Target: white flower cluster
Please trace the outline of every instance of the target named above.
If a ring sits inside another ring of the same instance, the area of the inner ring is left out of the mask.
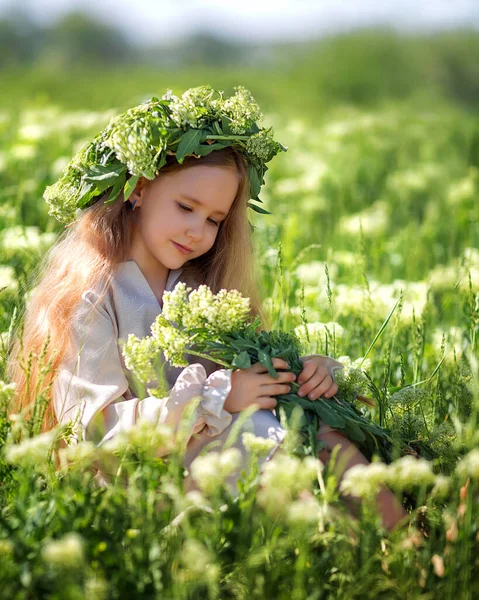
[[[123,354],[125,362],[125,366],[135,374],[141,382],[146,383],[154,379],[156,377],[152,364],[152,359],[158,350],[158,346],[156,340],[150,337],[140,339],[133,334],[129,334],[126,342],[123,347]]]
[[[163,305],[162,314],[164,318],[179,325],[183,324],[183,318],[188,300],[188,293],[193,289],[185,286],[187,285],[183,282],[179,282],[172,291],[165,291],[163,294]]]
[[[226,100],[223,105],[223,109],[231,119],[230,125],[232,133],[241,135],[256,122],[262,121],[263,117],[259,107],[251,93],[247,89],[242,86],[234,86],[235,94]]]
[[[250,299],[243,296],[239,291],[222,289],[215,296],[208,286],[202,285],[192,291],[190,287],[187,288],[185,283],[179,282],[172,291],[165,292],[163,296],[163,303],[162,318],[152,328],[153,334],[158,337],[160,328],[167,326],[165,319],[181,327],[192,329],[200,327],[205,327],[213,332],[221,332],[230,331],[244,325],[250,313]]]
[[[309,456],[303,459],[278,451],[265,465],[260,476],[260,488],[257,495],[258,502],[270,516],[284,515],[288,507],[297,493],[303,490],[311,490],[312,482],[318,478],[318,474],[322,468],[322,463],[318,458]]]
[[[103,144],[115,152],[118,160],[127,165],[129,172],[136,175],[141,175],[151,180],[158,174],[152,157],[159,151],[158,143],[154,143],[150,117],[136,107],[112,119],[108,127]]]
[[[92,441],[83,441],[76,444],[72,444],[64,448],[60,448],[58,452],[60,462],[63,468],[67,467],[69,463],[77,464],[83,466],[87,463],[91,463],[97,458],[98,452],[97,446]]]
[[[53,429],[46,432],[25,440],[18,444],[10,444],[5,447],[5,458],[7,462],[14,464],[19,464],[27,466],[34,466],[44,464],[56,438],[57,431]]]
[[[107,452],[122,453],[129,448],[133,448],[138,450],[142,450],[159,457],[169,453],[175,449],[175,435],[172,427],[166,424],[155,423],[141,416],[131,428],[120,432],[111,439],[102,444],[101,448]]]
[[[188,310],[184,313],[183,325],[190,329],[197,327],[203,327],[205,323],[214,324],[218,316],[218,310],[213,293],[209,287],[205,285],[201,285],[198,289],[194,290],[189,294],[188,303]]]
[[[250,299],[243,296],[238,290],[232,290],[228,291],[222,288],[218,293],[214,299],[214,303],[217,313],[215,322],[211,324],[214,331],[223,332],[227,332],[242,327],[247,320],[250,314]]]
[[[192,476],[202,491],[207,495],[212,495],[225,483],[225,479],[236,471],[239,467],[241,463],[241,451],[237,448],[229,448],[221,452],[214,452],[212,451],[205,455],[201,455],[194,459],[190,467]]]
[[[456,467],[456,470],[459,475],[464,478],[469,477],[479,480],[479,447],[472,450],[461,459]]]
[[[133,336],[129,336],[129,343],[126,348],[129,363],[135,371],[136,362],[145,377],[148,373],[147,361],[155,346],[162,350],[167,360],[174,366],[187,366],[188,362],[184,358],[188,345],[192,341],[193,331],[197,328],[204,328],[210,334],[224,333],[240,328],[245,325],[250,315],[250,299],[243,296],[239,291],[222,289],[215,296],[207,285],[201,285],[187,296],[191,289],[186,287],[185,282],[179,282],[172,291],[163,293],[163,310],[151,326],[151,330],[154,340],[151,347],[146,348],[144,343]]]
[[[188,362],[184,357],[188,345],[190,341],[190,337],[181,330],[167,323],[162,325],[160,321],[152,325],[152,332],[154,336],[156,347],[161,349],[165,357],[173,366],[182,367],[188,366]]]
[[[256,134],[254,134],[245,142],[245,146],[247,153],[265,162],[270,161],[277,152],[277,143],[274,141],[271,128],[269,129],[265,129]]]
[[[392,394],[390,400],[390,404],[397,408],[403,409],[410,408],[416,405],[423,405],[431,400],[431,394],[428,390],[419,388],[415,386],[407,386]]]
[[[15,276],[15,271],[12,266],[4,265],[0,265],[0,293],[6,290],[15,291],[18,289],[18,282]]]
[[[244,446],[250,453],[254,454],[259,457],[264,457],[268,455],[277,445],[275,440],[268,438],[264,438],[260,436],[257,436],[250,432],[243,432],[242,435],[242,442]]]
[[[172,94],[170,90],[163,97],[163,99],[173,100],[170,105],[171,112],[170,119],[179,127],[184,127],[200,128],[206,124],[210,120],[214,120],[219,117],[221,110],[221,98],[215,98],[215,92],[209,84],[188,89],[180,98]]]
[[[79,193],[80,189],[77,182],[65,177],[63,177],[56,182],[45,189],[43,196],[49,208],[49,214],[59,221],[67,223],[75,218],[76,212],[76,204],[79,198]]]
[[[56,540],[51,540],[45,543],[42,549],[42,556],[44,561],[53,567],[66,568],[79,568],[82,564],[84,560],[84,553],[83,540],[81,536],[74,532],[66,534],[63,538]]]
[[[15,393],[16,387],[16,383],[7,383],[1,380],[0,381],[0,406],[8,407],[13,399]]]
[[[347,470],[340,484],[341,492],[348,495],[363,497],[375,496],[379,490],[381,486],[388,485],[394,488],[401,489],[432,484],[435,480],[431,463],[423,459],[417,459],[407,454],[389,465],[379,462],[374,462],[368,465],[356,465]]]
[[[371,360],[367,359],[363,360],[361,357],[353,361],[349,356],[340,356],[337,360],[344,365],[344,369],[338,369],[334,371],[336,381],[341,390],[344,394],[353,396],[367,392],[367,379],[363,371],[368,371],[371,367]]]

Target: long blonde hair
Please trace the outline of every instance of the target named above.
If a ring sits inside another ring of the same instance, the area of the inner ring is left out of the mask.
[[[27,417],[34,406],[41,386],[47,404],[42,417],[41,431],[50,430],[57,422],[52,403],[52,384],[57,370],[70,345],[70,326],[73,314],[85,290],[100,287],[106,292],[110,284],[116,265],[127,260],[130,248],[133,213],[121,194],[114,203],[105,204],[106,195],[87,209],[65,230],[46,256],[38,271],[31,296],[22,320],[22,333],[17,332],[8,363],[9,379],[17,384],[12,412],[25,411]],[[228,215],[222,222],[213,247],[205,254],[186,263],[181,278],[188,282],[194,281],[208,285],[215,293],[222,289],[237,289],[251,300],[252,313],[259,316],[266,326],[266,318],[258,292],[258,277],[247,207],[249,196],[249,182],[244,157],[232,148],[225,148],[200,158],[187,157],[181,165],[171,155],[158,175],[200,165],[213,165],[236,169],[238,176],[238,190]]]

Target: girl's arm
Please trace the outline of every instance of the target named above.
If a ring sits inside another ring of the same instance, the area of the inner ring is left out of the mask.
[[[116,322],[105,306],[94,306],[93,298],[87,292],[83,296],[72,326],[72,350],[69,358],[60,365],[54,384],[54,409],[59,422],[66,422],[77,417],[81,428],[81,440],[90,440],[99,446],[121,431],[129,429],[141,417],[156,423],[166,423],[177,429],[184,410],[192,398],[199,395],[203,399],[197,408],[191,435],[205,428],[208,435],[215,436],[222,432],[231,422],[232,415],[223,409],[224,402],[231,389],[231,370],[219,369],[208,376],[203,365],[195,363],[182,370],[168,396],[161,398],[150,396],[140,400],[131,393],[119,350]]]

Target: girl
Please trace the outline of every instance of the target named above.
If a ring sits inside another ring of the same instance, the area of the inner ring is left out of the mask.
[[[77,439],[91,440],[99,446],[130,427],[140,418],[177,427],[189,399],[200,394],[201,398],[184,459],[186,469],[205,446],[215,441],[213,451],[219,451],[241,411],[254,403],[259,409],[241,426],[257,435],[274,439],[277,450],[286,434],[274,413],[275,395],[289,391],[294,377],[283,359],[274,359],[274,366],[281,371],[275,380],[259,362],[244,370],[218,369],[214,362],[196,359],[184,370],[165,365],[165,373],[171,389],[167,398],[139,397],[132,374],[125,366],[120,347],[131,332],[140,338],[150,334],[150,325],[162,309],[162,293],[181,281],[194,288],[203,283],[214,291],[235,288],[251,299],[252,311],[266,321],[259,299],[250,224],[247,217],[248,199],[257,197],[257,170],[261,182],[266,163],[280,148],[255,122],[260,113],[243,87],[229,100],[214,99],[209,87],[188,90],[180,100],[169,93],[161,100],[129,110],[122,120],[115,120],[73,160],[61,181],[44,194],[55,217],[68,216],[72,222],[48,254],[42,276],[31,297],[25,316],[22,345],[17,340],[10,358],[10,378],[17,383],[18,410],[34,402],[40,377],[46,377],[39,364],[33,364],[28,383],[21,367],[24,352],[42,354],[53,368],[45,392],[50,399],[42,429],[78,419]],[[343,365],[329,357],[313,355],[302,358],[304,368],[298,379],[299,393],[313,400],[332,397],[338,390],[332,372]],[[322,422],[317,436],[332,448],[337,445],[345,468],[368,461],[347,438]],[[392,529],[406,514],[392,493],[383,488],[377,499],[384,526]],[[239,436],[235,445],[242,453],[243,463],[230,484],[235,485],[249,458]],[[154,157],[145,150],[144,140],[155,140]],[[98,478],[105,484],[110,474],[98,470]],[[318,456],[326,464],[330,458],[327,450]],[[184,482],[188,489],[194,487],[189,475]]]

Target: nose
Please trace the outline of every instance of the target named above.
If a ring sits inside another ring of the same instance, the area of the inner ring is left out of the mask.
[[[197,243],[201,241],[203,237],[204,233],[204,223],[198,222],[191,226],[187,229],[186,234],[187,238],[193,242]]]

